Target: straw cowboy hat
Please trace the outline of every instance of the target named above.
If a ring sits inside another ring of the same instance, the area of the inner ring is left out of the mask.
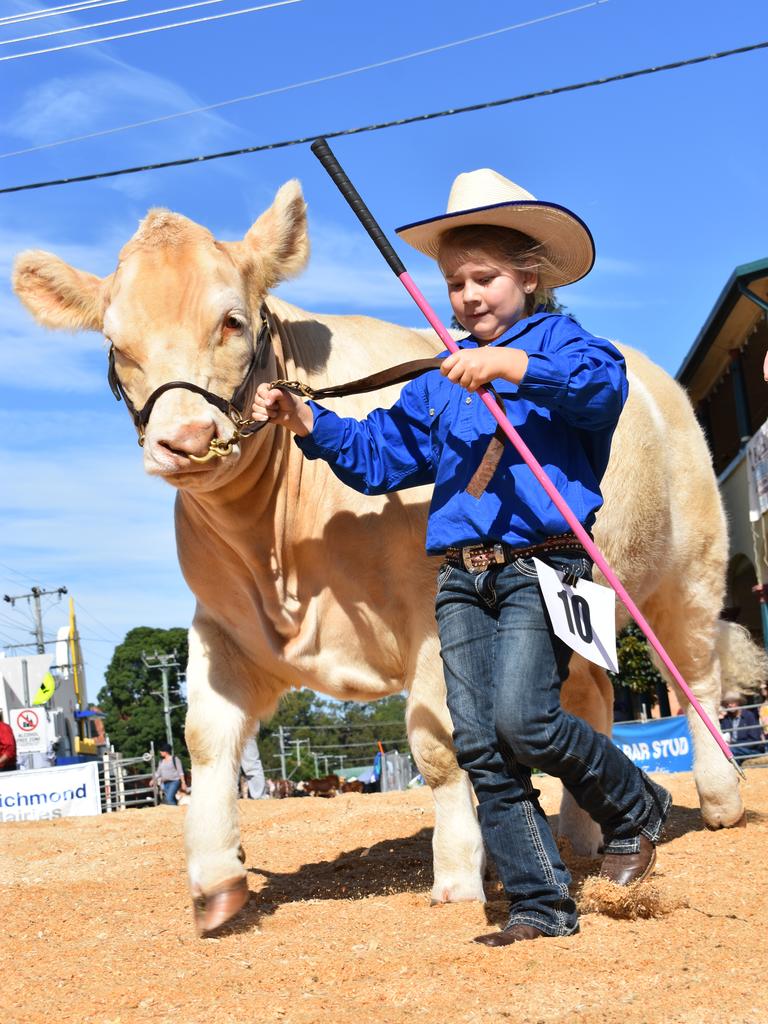
[[[491,225],[505,227],[522,232],[541,244],[557,273],[549,275],[541,282],[550,288],[578,281],[591,270],[595,257],[594,243],[590,231],[579,217],[560,205],[539,201],[525,189],[491,169],[483,168],[457,175],[452,185],[445,214],[396,228],[397,234],[410,245],[433,258],[437,259],[441,235],[450,229],[468,225]]]

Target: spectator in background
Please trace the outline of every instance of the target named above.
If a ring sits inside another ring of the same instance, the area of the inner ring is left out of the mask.
[[[255,733],[246,742],[242,752],[240,768],[245,778],[247,789],[247,798],[252,799],[264,799],[268,798],[266,782]]]
[[[725,702],[725,706],[720,713],[720,726],[724,737],[737,761],[764,753],[765,745],[757,714],[753,709],[742,707],[742,701],[738,699],[732,699]]]
[[[166,743],[159,745],[160,762],[155,773],[155,780],[162,788],[164,795],[164,803],[176,806],[176,795],[180,788],[185,793],[187,789],[184,772],[181,760],[178,756],[174,756],[170,746]]]
[[[759,722],[762,729],[764,740],[768,740],[768,684],[762,683],[760,689],[762,702],[758,710]]]
[[[0,710],[0,771],[13,771],[17,769],[17,753],[15,737],[11,728],[3,719],[3,714]]]

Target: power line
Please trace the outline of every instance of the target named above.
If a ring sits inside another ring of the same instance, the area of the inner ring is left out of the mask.
[[[486,102],[384,122],[335,131],[328,131],[299,138],[221,152],[133,167],[1,188],[0,195],[35,189],[104,179],[243,155],[280,149],[313,142],[322,138],[329,139],[375,131],[483,110],[627,80],[759,50],[768,47],[767,41],[733,49],[583,82]]]
[[[204,113],[245,102],[335,80],[399,63],[478,41],[605,4],[610,0],[592,0],[592,2],[469,37],[464,38],[436,46],[315,78],[285,85],[195,108],[141,121],[114,127],[15,151],[0,154],[0,159],[36,152],[75,142],[83,141],[137,128],[150,126],[183,117]]]
[[[166,25],[153,27],[111,36],[65,44],[59,46],[0,57],[0,62],[81,47],[163,31],[174,28],[203,23],[255,12],[303,2],[303,0],[273,0],[273,2],[232,12],[228,12]]]
[[[129,0],[82,0],[82,2],[66,4],[41,10],[0,17],[0,27],[18,24],[49,17],[56,17],[85,12],[94,9],[121,3],[125,3]]]
[[[194,2],[174,7],[136,14],[85,25],[76,25],[8,40],[0,41],[0,45],[7,45],[74,32],[84,31],[100,27],[128,22],[194,8],[225,2],[225,0],[198,0]],[[239,11],[231,13],[244,13]],[[174,26],[162,26],[166,27],[176,27]]]
[[[5,563],[0,561],[0,568],[4,569],[10,573],[16,576],[27,584],[31,578],[24,575]]]
[[[108,633],[112,633],[115,638],[120,642],[124,639],[117,634],[113,629],[101,621],[88,610],[82,604],[79,600],[75,600],[75,605],[79,612],[85,613],[85,615],[107,631]]]

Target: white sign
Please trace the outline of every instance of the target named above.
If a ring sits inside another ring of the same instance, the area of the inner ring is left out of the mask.
[[[89,816],[101,813],[101,806],[97,762],[84,763],[44,769],[6,772],[0,773],[0,821],[44,820],[72,816]]]
[[[768,511],[768,423],[764,423],[747,444],[747,458],[749,469],[750,501],[750,518],[752,522],[759,521],[762,514]]]
[[[41,721],[46,712],[33,708],[22,708],[10,710],[11,724],[17,746],[17,754],[40,752],[46,752],[48,743],[46,723]]]
[[[562,582],[565,573],[555,569],[534,557],[539,583],[555,634],[572,649],[591,661],[614,672],[618,672],[615,625],[615,591],[581,578],[574,587]]]

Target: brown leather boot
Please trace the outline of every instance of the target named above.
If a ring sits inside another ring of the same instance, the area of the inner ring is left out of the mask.
[[[608,854],[604,857],[599,874],[600,878],[605,878],[620,886],[627,886],[635,882],[642,881],[650,875],[656,862],[656,847],[646,836],[640,835],[640,848],[637,853],[615,854]]]
[[[474,941],[489,946],[504,946],[518,941],[533,940],[546,935],[544,932],[534,926],[518,923],[499,931],[475,937]]]

